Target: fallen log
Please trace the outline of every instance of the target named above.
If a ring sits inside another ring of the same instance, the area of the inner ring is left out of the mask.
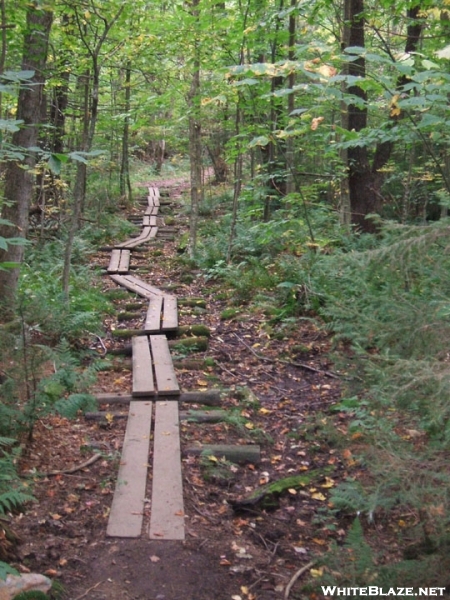
[[[221,402],[221,394],[219,390],[209,390],[205,391],[194,391],[181,393],[178,399],[180,403],[195,404],[201,404],[207,406],[220,406]],[[121,393],[99,393],[94,395],[99,404],[127,404],[134,399],[131,394]],[[149,397],[152,401],[155,397]]]
[[[201,446],[195,446],[187,448],[184,453],[187,455],[196,456],[215,456],[218,458],[223,458],[237,464],[242,464],[249,463],[258,464],[261,459],[259,445],[244,445],[240,446],[234,445],[205,445]]]
[[[205,411],[193,410],[186,411],[182,411],[178,414],[181,421],[190,421],[198,423],[215,423],[223,421],[227,415],[226,411],[220,410]],[[108,411],[94,411],[92,412],[86,412],[84,416],[86,420],[98,422],[112,422],[114,421],[128,418],[128,412]]]

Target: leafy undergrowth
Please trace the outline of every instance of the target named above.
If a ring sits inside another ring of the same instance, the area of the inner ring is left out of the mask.
[[[280,598],[319,597],[321,584],[369,584],[374,572],[403,558],[408,549],[410,561],[398,575],[401,579],[422,552],[409,534],[420,522],[420,515],[413,511],[403,514],[401,507],[379,510],[379,504],[350,482],[367,482],[371,476],[360,458],[371,446],[370,419],[377,419],[366,407],[341,397],[350,383],[344,369],[337,373],[330,359],[330,339],[312,319],[273,323],[264,307],[236,302],[234,290],[194,267],[177,254],[178,240],[157,242],[134,255],[133,264],[139,277],[158,287],[168,287],[180,298],[202,298],[207,306],[180,306],[180,325],[207,324],[211,333],[207,351],[189,354],[186,349],[177,350],[177,374],[182,391],[220,388],[226,417],[222,422],[204,424],[182,421],[182,448],[198,444],[258,444],[261,449],[261,463],[237,465],[216,456],[183,457],[183,469],[187,538],[184,544],[138,540],[107,540],[105,532],[117,474],[126,420],[110,416],[99,422],[50,416],[36,423],[33,439],[22,456],[21,473],[33,480],[36,502],[25,514],[15,515],[10,524],[24,541],[17,549],[12,564],[20,570],[44,571],[63,585],[63,598],[124,599],[266,600]],[[131,385],[131,357],[113,353],[130,342],[116,335],[119,329],[140,328],[146,307],[139,299],[119,290],[109,278],[98,278],[97,286],[114,301],[116,315],[105,317],[105,334],[96,346],[99,356],[106,355],[92,393],[111,391],[129,393]],[[186,216],[175,208],[179,237],[186,226]],[[402,432],[412,445],[424,442],[419,434]],[[92,261],[106,266],[109,256],[101,253]],[[125,323],[117,320],[117,313],[133,313]],[[294,584],[294,575],[307,564],[308,568]],[[94,454],[99,456],[91,465],[82,466]],[[196,360],[197,369],[191,369],[187,359]],[[111,412],[118,407],[99,407]]]

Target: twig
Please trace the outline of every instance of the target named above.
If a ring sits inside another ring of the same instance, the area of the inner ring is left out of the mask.
[[[103,350],[103,354],[101,354],[102,357],[106,356],[108,352],[108,351],[101,337],[94,333],[90,332],[90,334],[98,340]]]
[[[278,362],[292,366],[298,367],[313,372],[324,375],[328,377],[336,379],[340,379],[340,375],[331,371],[327,371],[313,367],[305,363],[301,363],[292,361],[286,361],[278,358]]]
[[[103,455],[100,453],[96,453],[86,461],[74,467],[67,469],[51,471],[47,473],[40,474],[40,476],[45,477],[66,474],[71,474],[84,468],[91,465],[99,459]]]
[[[310,568],[314,565],[314,561],[311,561],[296,572],[291,579],[286,587],[285,591],[284,600],[288,600],[290,593],[291,590],[298,578]]]
[[[276,359],[268,358],[256,352],[242,339],[234,332],[234,336],[256,357],[260,360],[263,360],[269,362],[278,362],[289,365],[301,368],[336,379],[340,379],[340,375],[336,373],[329,371],[325,371],[321,369],[318,369],[307,364],[298,362],[282,360],[283,359]]]
[[[93,590],[103,583],[103,581],[101,581],[99,582],[87,590],[82,594],[73,599],[75,600],[80,600],[85,597]]]

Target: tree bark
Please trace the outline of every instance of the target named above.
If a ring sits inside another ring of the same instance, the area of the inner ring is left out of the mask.
[[[14,226],[0,226],[0,236],[27,238],[29,223],[29,209],[33,194],[34,179],[33,170],[36,163],[36,153],[26,149],[37,146],[39,137],[39,125],[42,119],[44,100],[45,68],[47,59],[48,43],[53,17],[52,12],[39,8],[39,2],[31,2],[28,8],[26,20],[26,30],[23,47],[22,69],[34,71],[34,76],[30,82],[19,91],[17,118],[23,121],[23,125],[12,137],[12,145],[23,150],[25,157],[22,161],[12,160],[8,162],[5,171],[5,184],[4,191],[5,201],[2,212],[2,218],[9,220]],[[0,297],[4,303],[8,313],[12,314],[17,292],[19,268],[0,271]],[[11,262],[19,264],[23,261],[24,245],[9,245],[7,251],[0,251],[0,262]]]
[[[202,199],[203,192],[202,179],[202,152],[201,131],[200,108],[200,67],[201,69],[199,41],[196,39],[194,43],[194,52],[193,71],[191,85],[188,96],[188,104],[190,109],[189,122],[189,149],[191,184],[191,203],[190,226],[190,234],[188,251],[191,259],[196,255],[197,242],[197,226],[199,205]],[[192,0],[190,4],[192,14],[198,23],[199,19],[199,0]]]
[[[348,188],[351,212],[351,222],[360,231],[371,233],[377,232],[377,225],[366,217],[371,214],[380,214],[383,204],[383,199],[381,191],[383,180],[382,169],[390,158],[393,148],[393,141],[387,141],[377,145],[371,162],[368,150],[366,146],[358,146],[348,149],[347,154],[348,178]],[[345,16],[349,25],[348,45],[365,48],[365,33],[364,0],[345,0]],[[406,54],[417,50],[422,31],[424,25],[419,21],[420,5],[408,8],[407,15],[409,20],[405,48]],[[367,126],[367,107],[360,108],[355,103],[348,107],[348,130],[359,132]],[[348,74],[363,78],[366,72],[364,56],[360,55],[356,60],[349,63]],[[348,88],[348,92],[352,94],[366,102],[367,98],[366,94],[359,86],[355,85]],[[400,77],[395,85],[398,91],[407,82],[406,77]],[[397,117],[391,117],[393,122]]]

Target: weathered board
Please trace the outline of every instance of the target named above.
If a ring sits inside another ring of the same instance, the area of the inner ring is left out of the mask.
[[[155,388],[153,374],[152,359],[149,344],[148,336],[136,336],[132,338],[132,397],[138,397],[147,396],[155,394]]]
[[[110,260],[109,265],[107,269],[108,273],[114,273],[118,271],[121,255],[121,250],[119,249],[113,249],[112,251]]]
[[[155,333],[161,331],[161,318],[163,302],[163,296],[155,296],[150,299],[148,308],[144,325],[144,331],[150,333]]]
[[[128,273],[129,270],[131,253],[129,249],[123,249],[122,251],[121,249],[120,259],[118,267],[118,273],[120,274],[124,274]]]
[[[164,297],[163,313],[162,322],[162,331],[170,331],[178,329],[178,317],[177,300],[176,296],[166,294]]]
[[[164,294],[161,290],[150,285],[131,275],[111,275],[111,279],[123,287],[145,298],[150,299],[156,296]]]
[[[154,367],[156,383],[159,396],[166,395],[179,395],[180,391],[174,368],[172,359],[169,348],[167,339],[165,335],[151,335],[149,336]]]
[[[157,215],[159,211],[159,206],[148,206],[145,211],[145,216],[152,215]]]
[[[132,401],[130,405],[128,418],[117,481],[107,527],[107,536],[134,538],[141,535],[142,528],[148,464],[152,410],[152,402]]]
[[[152,496],[151,515],[150,519],[149,534],[150,539],[185,540],[184,512],[180,448],[178,402],[162,401],[157,401],[155,411],[154,450],[153,465]]]
[[[157,225],[157,217],[154,215],[144,215],[143,220],[143,226],[149,226],[156,227]]]
[[[112,250],[111,257],[109,265],[107,269],[108,273],[116,273],[123,274],[128,273],[129,269],[130,259],[130,249],[125,249],[116,248]]]

